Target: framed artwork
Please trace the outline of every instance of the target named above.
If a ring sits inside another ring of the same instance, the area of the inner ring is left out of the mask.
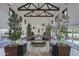
[[[33,29],[35,29],[35,26],[33,26]]]

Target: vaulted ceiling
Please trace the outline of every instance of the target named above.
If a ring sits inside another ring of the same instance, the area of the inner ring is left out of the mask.
[[[68,8],[68,15],[69,15],[69,25],[70,27],[74,28],[74,27],[76,28],[76,27],[79,27],[79,13],[78,13],[79,12],[79,3],[70,3],[67,5],[67,8]],[[1,25],[0,25],[0,28],[7,28],[8,27],[7,22],[8,22],[8,4],[7,3],[6,4],[5,3],[4,4],[2,3],[2,4],[0,4],[0,23]],[[11,3],[10,5],[11,5],[11,8],[13,8],[18,14],[24,18],[24,20],[31,17],[24,17],[25,14],[29,11],[18,11],[17,8],[21,7],[22,5],[25,5],[25,3]],[[52,13],[55,16],[62,12],[66,6],[64,3],[51,3],[53,5],[57,6],[59,8],[61,9],[59,11],[46,11]],[[43,5],[43,3],[40,3],[40,6]],[[46,7],[43,7],[43,8],[47,8],[47,6],[45,5]],[[35,5],[37,5],[37,3],[34,3]],[[48,17],[45,17],[45,18],[48,18]],[[44,16],[43,19],[44,19]],[[31,18],[32,19],[32,17]],[[37,18],[35,17],[37,19]],[[41,11],[42,12],[42,11]],[[34,18],[34,17],[33,18]],[[42,17],[41,17],[42,18]],[[54,18],[54,17],[53,18]]]
[[[26,17],[53,17],[54,15],[50,12],[48,11],[59,11],[60,10],[59,7],[52,5],[54,4],[48,3],[27,3],[23,5],[19,7],[18,6],[18,11],[29,11],[23,16]]]

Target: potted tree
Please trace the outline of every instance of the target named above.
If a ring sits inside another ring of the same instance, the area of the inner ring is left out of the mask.
[[[55,55],[58,55],[58,56],[69,56],[70,55],[70,49],[72,48],[70,46],[63,42],[63,38],[65,37],[65,40],[68,34],[68,30],[66,25],[67,23],[65,25],[65,22],[68,18],[64,20],[64,18],[60,17],[61,15],[59,15],[58,17],[55,18],[57,20],[58,28],[56,32],[56,36],[57,36],[57,42],[55,46],[51,48],[54,48],[55,47],[54,51],[57,51]],[[62,19],[63,19],[63,20]],[[62,21],[61,21],[62,20]]]
[[[57,42],[58,40],[57,44],[58,52],[58,56],[69,56],[70,54],[70,48],[72,48],[68,45],[64,43],[63,43],[62,39],[63,37],[62,33],[63,34],[60,30],[59,33],[57,35]],[[66,29],[64,30],[65,29],[60,29],[66,31]]]
[[[63,39],[62,39],[66,34],[67,36],[67,29],[62,27],[61,29],[57,31],[56,36],[57,36],[57,40],[56,44],[52,46],[52,55],[59,56],[69,56],[70,55],[70,51],[71,47],[68,45],[64,43],[63,44]],[[65,32],[66,32],[66,33],[65,34]],[[64,36],[63,37],[63,35],[64,35]]]
[[[46,36],[46,39],[42,38],[45,40],[50,40],[51,38],[51,30],[52,26],[49,24],[48,24],[45,29],[45,31],[43,35]]]
[[[29,23],[27,27],[27,36],[29,40],[31,36],[34,35],[34,34],[31,29],[31,24]]]
[[[20,39],[21,33],[21,26],[20,22],[22,21],[21,17],[18,16],[18,14],[16,14],[14,10],[10,9],[12,12],[12,14],[10,16],[8,22],[9,20],[8,26],[9,24],[9,38],[12,42],[11,45],[10,45],[6,47],[5,46],[5,51],[7,54],[5,55],[12,56],[16,56],[17,55],[18,45],[16,44],[16,40]]]
[[[66,40],[67,39],[68,33],[68,28],[66,27],[69,27],[65,24],[69,23],[67,22],[69,17],[68,18],[67,8],[62,12],[62,16],[64,17],[60,17],[61,15],[59,17],[59,22],[62,18],[63,20],[62,21],[62,25],[60,24],[59,23],[60,26],[59,31],[57,37],[59,38],[57,38],[59,42],[58,44],[57,42],[58,48],[58,55],[61,56],[69,56],[70,55],[70,51],[71,47],[68,45],[64,43],[63,43],[62,39],[64,36]],[[64,25],[63,25],[63,24],[64,24]]]
[[[44,33],[45,36],[49,38],[46,39],[50,39],[51,35],[51,25],[49,23],[46,27],[46,31]]]

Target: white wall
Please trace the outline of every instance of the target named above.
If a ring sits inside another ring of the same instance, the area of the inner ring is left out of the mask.
[[[8,25],[8,10],[9,12],[8,5],[6,4],[1,4],[0,2],[0,29],[5,29],[9,28]]]
[[[27,17],[25,20],[26,20],[26,25],[24,24],[23,28],[25,28],[24,31],[26,31],[26,28],[29,22],[32,25],[32,27],[34,26],[36,28],[33,30],[33,28],[32,28],[33,32],[37,33],[39,28],[40,29],[41,33],[44,32],[45,30],[44,31],[41,31],[42,28],[44,27],[42,25],[44,23],[46,25],[50,24],[50,22],[53,19],[53,17],[50,18],[50,17]],[[25,26],[25,27],[24,27]],[[45,28],[44,29],[45,29]]]

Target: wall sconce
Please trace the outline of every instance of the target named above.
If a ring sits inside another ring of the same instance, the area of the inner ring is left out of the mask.
[[[20,18],[21,23],[22,22],[22,18],[23,17],[19,16]]]
[[[53,20],[51,20],[51,24],[53,24]]]
[[[33,28],[34,29],[35,29],[34,25]]]
[[[26,24],[26,20],[24,20],[25,25]]]
[[[66,19],[70,18],[68,16],[68,9],[66,7],[62,12],[62,18]]]

